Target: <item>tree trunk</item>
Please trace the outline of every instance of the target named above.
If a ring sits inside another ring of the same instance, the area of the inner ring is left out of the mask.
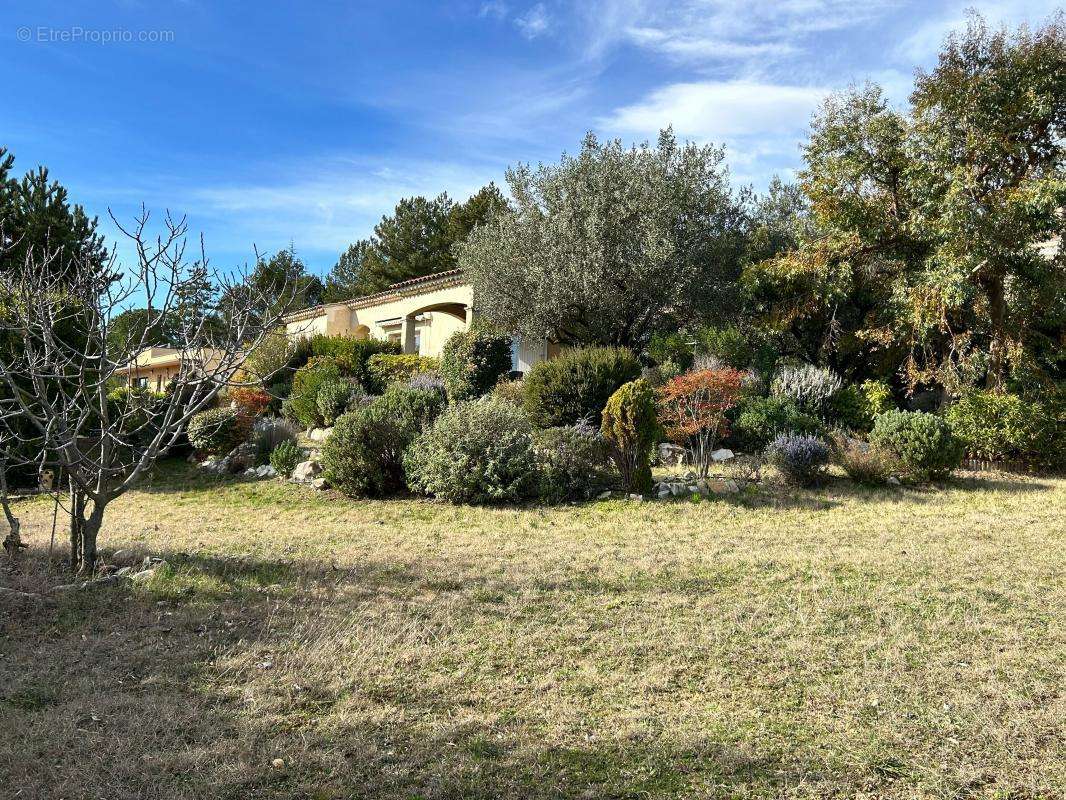
[[[986,377],[986,389],[994,391],[1001,391],[1003,387],[1007,345],[1007,337],[1005,329],[1005,317],[1006,311],[1004,283],[1001,274],[989,278],[985,283],[985,288],[989,304],[992,339],[990,349],[990,357],[988,371]]]
[[[104,513],[104,506],[94,500],[92,513],[83,521],[82,532],[81,572],[92,572],[94,568],[97,554],[96,548],[98,534],[101,527]]]
[[[83,492],[75,486],[72,480],[70,487],[70,568],[72,572],[77,572],[81,566],[81,561],[83,534],[85,497]]]

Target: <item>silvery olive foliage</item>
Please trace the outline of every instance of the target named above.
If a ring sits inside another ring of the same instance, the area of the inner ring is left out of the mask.
[[[617,345],[640,349],[656,330],[731,308],[744,247],[744,215],[741,201],[731,190],[722,148],[678,143],[671,130],[665,130],[654,147],[646,143],[626,150],[618,140],[602,143],[589,133],[576,156],[564,155],[558,164],[532,166],[521,164],[506,172],[514,209],[497,214],[475,230],[458,248],[459,264],[473,285],[478,312],[507,330],[534,339],[545,337],[564,343]]]

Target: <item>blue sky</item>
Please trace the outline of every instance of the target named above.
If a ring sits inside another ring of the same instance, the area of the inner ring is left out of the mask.
[[[826,93],[871,78],[902,104],[909,91],[914,67],[931,64],[945,32],[962,24],[965,7],[976,7],[997,23],[1039,22],[1053,12],[1057,3],[1029,0],[977,3],[828,0],[727,0],[542,2],[487,0],[435,3],[394,2],[234,3],[218,0],[94,2],[5,2],[0,27],[0,68],[7,79],[0,105],[0,142],[15,152],[19,172],[43,163],[91,213],[129,219],[141,206],[187,214],[192,231],[202,232],[215,267],[251,261],[253,245],[270,252],[290,244],[315,272],[324,273],[348,243],[365,236],[402,195],[448,193],[461,200],[492,179],[500,183],[508,163],[554,161],[563,150],[574,150],[586,130],[631,142],[651,138],[668,123],[684,138],[726,144],[734,179],[761,189],[773,173],[788,177],[799,164],[799,146],[812,110]]]

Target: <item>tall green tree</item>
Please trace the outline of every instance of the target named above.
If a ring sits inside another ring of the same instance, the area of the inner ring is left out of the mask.
[[[747,289],[776,325],[819,341],[816,354],[853,378],[872,372],[897,372],[909,387],[936,386],[950,396],[978,382],[1000,389],[1010,373],[1060,378],[1066,278],[1062,246],[1066,184],[1063,143],[1066,132],[1066,37],[1061,13],[1037,30],[991,31],[976,14],[963,32],[948,37],[935,68],[918,76],[907,112],[891,109],[877,86],[858,87],[828,100],[813,121],[799,183],[810,205],[810,222],[796,249],[766,260],[746,271]]]
[[[746,216],[741,202],[731,189],[722,149],[678,143],[671,131],[663,131],[657,143],[625,149],[619,141],[600,142],[589,133],[576,156],[564,156],[558,164],[514,167],[506,175],[515,206],[513,212],[498,214],[472,232],[459,249],[459,263],[472,284],[478,312],[509,331],[534,339],[545,337],[564,343],[622,345],[641,350],[657,330],[674,329],[693,321],[733,314],[738,302],[737,283],[744,255]]]
[[[490,183],[462,203],[455,203],[445,192],[433,199],[422,197],[403,198],[397,205],[391,215],[384,216],[375,228],[371,238],[354,243],[343,253],[327,277],[324,294],[327,301],[332,302],[382,291],[393,283],[456,268],[455,244],[465,240],[472,230],[507,207],[507,202],[497,186]]]
[[[11,175],[15,156],[0,146],[0,271],[23,269],[29,253],[48,254],[44,268],[53,272],[67,271],[72,260],[94,265],[97,273],[102,276],[108,262],[108,253],[101,235],[97,234],[97,219],[89,217],[80,205],[70,203],[66,188],[50,178],[48,170],[43,166],[28,172],[20,180]],[[33,261],[40,265],[41,258]]]
[[[224,292],[219,304],[219,311],[224,319],[234,315],[234,310],[242,307],[250,295],[273,296],[277,298],[277,308],[272,310],[284,314],[316,305],[322,302],[324,288],[321,279],[307,271],[305,264],[297,256],[291,245],[288,250],[281,250],[268,257],[260,257],[245,283],[232,285]],[[204,287],[198,279],[194,284],[193,296]]]

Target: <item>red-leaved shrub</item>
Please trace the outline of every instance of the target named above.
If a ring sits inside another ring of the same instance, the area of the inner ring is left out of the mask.
[[[692,452],[701,477],[707,476],[716,442],[728,433],[726,412],[735,406],[740,398],[744,373],[731,367],[690,371],[674,378],[661,387],[658,392],[658,409],[660,421],[669,437],[679,444],[688,447]]]

